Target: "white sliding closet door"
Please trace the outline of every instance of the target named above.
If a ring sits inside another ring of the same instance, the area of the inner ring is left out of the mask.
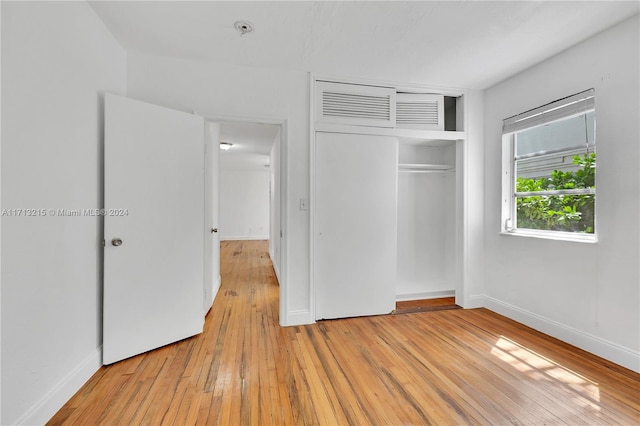
[[[397,209],[397,174],[398,140],[392,137],[317,132],[315,145],[314,262],[313,267],[316,307],[316,319],[324,319],[382,314],[388,313],[395,309]]]

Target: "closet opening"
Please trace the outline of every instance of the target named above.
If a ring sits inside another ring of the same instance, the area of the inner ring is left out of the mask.
[[[396,311],[418,308],[422,310],[445,306],[455,306],[456,270],[456,225],[455,221],[456,195],[456,141],[423,141],[407,139],[400,139],[398,160],[397,251]]]

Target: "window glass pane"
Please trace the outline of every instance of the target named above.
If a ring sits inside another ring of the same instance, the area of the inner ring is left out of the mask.
[[[527,186],[529,188],[517,191],[530,191],[585,188],[593,187],[594,182],[582,178],[585,172],[595,173],[595,157],[592,164],[586,164],[592,156],[595,151],[594,131],[595,127],[594,112],[590,112],[562,120],[552,122],[545,125],[520,131],[514,134],[516,156],[526,156],[515,161],[515,174],[519,186]],[[524,182],[523,179],[541,179],[541,182]]]
[[[590,111],[586,113],[586,133],[585,130],[585,114],[554,122],[521,131],[516,133],[516,155],[520,156],[528,154],[560,149],[575,147],[580,145],[593,144],[595,140],[594,135],[594,111]]]
[[[595,205],[595,195],[566,195],[562,196],[533,196],[516,199],[517,221],[517,228],[571,232],[594,233],[595,225],[594,219]]]
[[[523,159],[515,162],[515,169],[518,186],[527,185],[527,189],[517,189],[517,192],[583,188],[589,188],[594,186],[593,181],[595,174],[595,165],[590,165],[588,169],[585,171],[585,154],[589,160],[596,152],[585,153],[585,149],[558,152],[543,156]],[[530,182],[524,182],[523,179],[535,179],[542,180],[535,185]],[[583,173],[589,172],[591,180],[587,180]]]

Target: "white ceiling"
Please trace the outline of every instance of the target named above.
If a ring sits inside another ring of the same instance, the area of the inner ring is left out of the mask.
[[[220,151],[220,164],[221,168],[230,169],[254,169],[263,170],[270,162],[269,155],[278,132],[279,127],[275,125],[247,123],[221,123],[220,130],[220,141],[230,142],[234,145],[227,151]]]
[[[107,1],[89,3],[125,49],[163,56],[237,64],[243,66],[293,69],[331,75],[477,89],[485,89],[597,33],[638,12],[640,3],[635,1],[337,1]],[[234,152],[223,153],[222,162],[246,160],[255,165],[263,162],[275,135],[272,128],[241,125],[224,125],[222,138],[241,140],[247,151],[239,145]],[[249,20],[255,27],[253,32],[241,37],[233,23],[239,20]]]
[[[289,68],[328,74],[469,88],[484,89],[589,37],[638,12],[638,1],[387,1],[283,1],[194,1],[90,2],[94,9],[126,49],[173,57],[208,60],[257,67]],[[254,32],[241,37],[232,24],[239,20],[247,20],[255,24]]]

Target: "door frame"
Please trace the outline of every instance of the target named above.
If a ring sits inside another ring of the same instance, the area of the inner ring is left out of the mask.
[[[262,124],[279,126],[279,140],[277,141],[280,145],[280,184],[279,188],[272,188],[272,190],[279,190],[280,196],[280,228],[282,232],[280,244],[280,260],[278,282],[279,280],[279,323],[282,327],[288,325],[289,300],[288,275],[288,234],[289,226],[287,205],[289,205],[288,186],[288,120],[284,117],[221,115],[215,114],[207,115],[202,114],[205,122],[212,122],[220,124],[227,123],[250,124]]]
[[[210,311],[221,283],[219,251],[219,234],[214,229],[218,227],[219,217],[219,205],[215,205],[219,198],[219,167],[215,167],[219,162],[219,149],[216,142],[219,138],[220,126],[219,124],[204,120],[204,139],[205,143],[204,152],[204,173],[205,181],[204,186],[205,190],[204,194],[205,221],[203,229],[205,235],[204,254],[205,252],[204,269],[204,298],[203,311],[206,317]],[[216,262],[213,258],[214,253],[218,254],[217,264],[217,268],[213,266]],[[214,243],[211,239],[218,240],[218,248],[214,249]],[[214,193],[217,197],[217,200],[213,197]],[[217,273],[213,273],[217,269]]]

